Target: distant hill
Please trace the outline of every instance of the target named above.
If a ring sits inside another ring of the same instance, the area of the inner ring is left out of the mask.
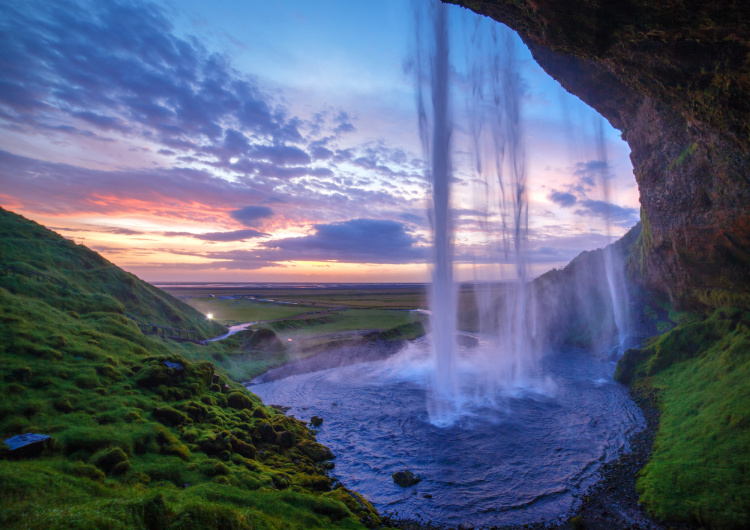
[[[74,296],[71,292],[48,283],[39,284],[41,290],[56,289],[56,295],[66,307],[79,313],[86,313],[90,307],[103,307],[115,312],[131,314],[145,321],[164,326],[200,331],[204,338],[215,336],[225,331],[224,327],[209,320],[190,306],[118,267],[85,246],[79,245],[40,225],[21,216],[0,208],[0,265],[12,266],[49,275],[67,284],[81,293]],[[9,281],[6,286],[12,293],[14,283]],[[27,290],[29,282],[22,282]]]

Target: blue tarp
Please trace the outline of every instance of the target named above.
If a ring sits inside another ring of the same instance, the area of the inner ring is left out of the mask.
[[[163,361],[166,366],[177,370],[182,370],[185,368],[179,363],[175,363],[168,361]]]
[[[4,440],[4,443],[8,445],[11,451],[15,450],[22,447],[49,439],[50,437],[49,435],[37,434],[21,434]]]

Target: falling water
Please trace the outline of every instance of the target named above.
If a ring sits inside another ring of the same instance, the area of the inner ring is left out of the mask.
[[[518,384],[537,357],[533,349],[534,312],[528,308],[527,275],[528,205],[521,109],[521,83],[513,35],[509,29],[495,24],[488,29],[476,24],[472,39],[469,80],[473,86],[466,107],[473,145],[476,178],[485,201],[485,255],[475,257],[485,271],[492,269],[490,263],[512,264],[513,274],[505,281],[503,295],[498,299],[498,278],[476,277],[474,282],[482,349],[472,353],[473,370],[471,396],[467,396],[458,373],[460,352],[456,345],[456,322],[457,290],[453,276],[453,222],[451,218],[451,132],[449,38],[445,5],[433,2],[430,6],[431,47],[426,52],[421,37],[422,25],[417,22],[417,103],[421,136],[432,194],[433,262],[431,301],[432,348],[435,370],[428,408],[432,422],[437,425],[450,424],[465,402],[483,392],[482,399],[491,398],[500,385],[504,388]]]
[[[430,7],[434,47],[428,54],[432,118],[429,124],[420,76],[423,71],[420,55],[417,59],[418,84],[417,97],[420,131],[425,156],[428,161],[428,174],[432,192],[431,218],[433,225],[433,265],[431,294],[433,350],[436,367],[432,394],[430,398],[430,413],[435,422],[448,422],[455,406],[456,384],[454,365],[456,354],[455,338],[456,330],[456,288],[453,278],[453,239],[450,192],[451,168],[451,136],[452,124],[450,108],[449,71],[449,39],[447,21],[447,7],[441,3],[432,3]],[[417,51],[421,53],[421,43],[417,42]]]
[[[622,265],[622,259],[615,255],[617,251],[616,246],[611,244],[604,248],[604,256],[605,270],[617,335],[618,342],[617,347],[617,354],[621,355],[624,351],[627,337],[627,292],[625,288],[624,271]],[[606,232],[609,240],[611,235],[611,196],[609,182],[610,174],[604,134],[603,120],[600,116],[596,122],[596,141],[598,162],[597,166],[599,179],[602,188],[605,207]]]

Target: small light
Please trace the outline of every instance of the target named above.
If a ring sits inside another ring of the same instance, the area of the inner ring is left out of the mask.
[[[208,313],[207,316],[207,317],[209,320],[213,318],[213,314],[212,313]]]

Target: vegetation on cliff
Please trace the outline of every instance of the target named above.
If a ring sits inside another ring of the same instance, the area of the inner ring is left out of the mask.
[[[649,340],[643,348],[628,350],[619,363],[615,376],[620,382],[632,384],[635,393],[648,393],[655,389],[661,412],[661,419],[650,460],[640,473],[637,485],[642,500],[650,513],[662,519],[688,522],[712,528],[747,528],[750,523],[750,388],[747,382],[750,378],[750,313],[737,309],[721,308],[707,315],[695,314],[672,314],[678,325],[673,329]]]
[[[115,267],[98,255],[14,214],[0,210],[0,253],[4,264],[53,276],[67,285],[4,269],[0,275],[0,394],[0,440],[24,433],[50,434],[51,440],[37,456],[20,458],[0,443],[0,525],[4,528],[351,528],[378,523],[378,516],[366,500],[342,487],[332,490],[333,481],[328,475],[330,451],[317,443],[305,424],[261,403],[258,398],[217,370],[205,357],[225,347],[173,342],[157,336],[145,336],[125,312],[165,325],[198,330],[205,338],[223,329],[184,304]],[[265,341],[278,348],[270,332],[262,332],[256,342],[251,335],[244,343],[249,349]]]

